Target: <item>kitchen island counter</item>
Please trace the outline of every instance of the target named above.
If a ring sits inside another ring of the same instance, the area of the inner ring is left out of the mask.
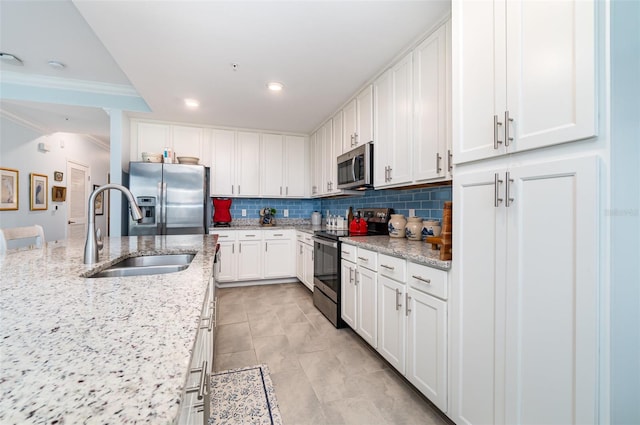
[[[431,249],[429,244],[422,241],[411,241],[405,238],[392,238],[388,236],[354,236],[339,238],[342,242],[347,243],[384,254],[390,255],[406,259],[413,262],[444,270],[451,270],[451,261],[444,261],[439,259],[439,251]]]
[[[42,249],[16,251],[0,256],[0,329],[3,335],[0,352],[0,423],[125,423],[129,422],[170,423],[176,418],[208,284],[212,272],[217,235],[177,235],[106,238],[98,264],[83,265],[84,240],[69,240],[58,243],[49,243]],[[187,270],[169,274],[113,278],[83,278],[91,271],[104,269],[121,258],[138,254],[171,254],[188,252],[197,253]]]

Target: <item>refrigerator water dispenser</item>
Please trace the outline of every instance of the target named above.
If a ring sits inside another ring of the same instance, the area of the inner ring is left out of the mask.
[[[143,217],[139,224],[147,224],[156,225],[156,197],[148,197],[141,196],[136,199],[138,205],[142,213]]]

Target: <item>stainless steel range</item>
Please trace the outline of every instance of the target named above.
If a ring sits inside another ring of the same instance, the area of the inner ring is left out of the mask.
[[[314,290],[313,297],[315,306],[338,328],[345,326],[340,314],[341,272],[340,261],[341,257],[340,238],[349,236],[349,232],[345,230],[319,230],[314,233]],[[365,208],[356,210],[356,214],[366,220],[368,225],[367,236],[378,235],[388,235],[388,221],[393,210],[385,208]]]

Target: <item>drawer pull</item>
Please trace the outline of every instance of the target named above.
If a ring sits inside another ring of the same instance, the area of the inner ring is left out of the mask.
[[[412,275],[413,278],[424,282],[428,284],[431,284],[431,280],[430,279],[426,279],[420,276]]]
[[[400,297],[401,299],[401,293],[399,289],[397,288],[395,289],[396,293],[396,310],[398,311],[402,305],[401,304]]]
[[[284,235],[280,233],[272,235],[275,237],[281,237]]]
[[[253,234],[249,234],[245,235],[245,237],[254,237],[257,235]]]
[[[386,269],[391,270],[393,270],[396,269],[392,266],[390,266],[382,264],[380,266]]]
[[[349,255],[350,253],[350,252],[343,250],[342,251],[341,250],[342,254]]]
[[[357,258],[363,261],[367,261],[367,263],[369,259],[364,257],[360,257],[360,256]]]

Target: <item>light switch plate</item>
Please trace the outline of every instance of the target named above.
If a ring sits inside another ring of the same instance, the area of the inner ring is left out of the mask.
[[[284,217],[288,217],[289,216],[289,212],[288,209],[284,209],[283,211],[283,215]]]
[[[415,209],[409,209],[409,215],[410,217],[414,217],[415,215]]]
[[[242,217],[246,217],[247,215],[247,211],[246,209],[242,209],[241,213]]]

